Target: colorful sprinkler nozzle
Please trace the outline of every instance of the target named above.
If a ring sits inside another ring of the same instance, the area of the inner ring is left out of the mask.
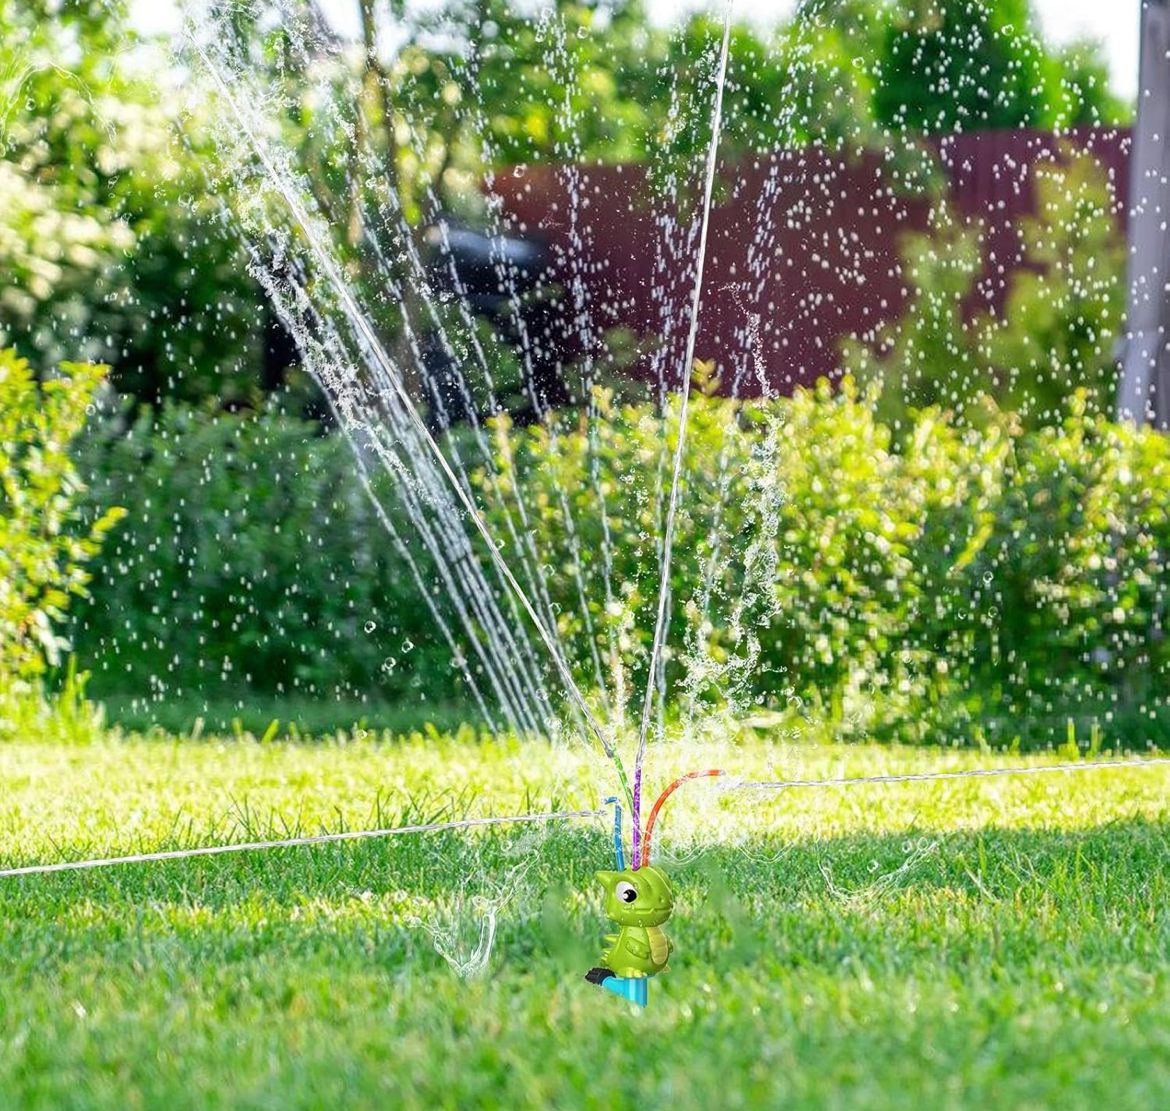
[[[614,805],[614,828],[613,833],[616,869],[620,871],[625,868],[622,825],[622,811],[620,801],[615,795],[604,799],[604,805]]]
[[[643,869],[649,865],[653,830],[660,811],[671,794],[683,784],[692,780],[708,777],[720,777],[728,774],[719,768],[700,771],[693,771],[677,779],[666,788],[656,801],[649,815],[641,842],[641,854],[640,865]]]

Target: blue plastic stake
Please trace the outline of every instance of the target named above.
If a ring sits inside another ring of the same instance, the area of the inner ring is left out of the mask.
[[[648,1000],[648,985],[649,977],[621,977],[613,976],[605,979],[601,985],[609,991],[642,1007],[646,1007]]]

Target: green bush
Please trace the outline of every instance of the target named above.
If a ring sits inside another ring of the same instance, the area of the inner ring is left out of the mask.
[[[1115,199],[1104,170],[1090,154],[1066,152],[1061,160],[1034,166],[1037,212],[1020,223],[1024,264],[1009,275],[1005,305],[998,315],[971,312],[975,284],[983,268],[980,221],[964,221],[946,204],[934,209],[927,232],[907,234],[902,244],[903,272],[912,290],[903,316],[883,326],[872,342],[845,341],[842,363],[861,381],[880,388],[880,416],[899,430],[909,411],[939,404],[966,418],[980,411],[980,399],[989,396],[1033,427],[1060,422],[1070,393],[1083,388],[1093,413],[1111,413],[1116,397],[1117,367],[1112,348],[1123,321],[1126,244],[1115,218]]]
[[[1060,165],[1037,165],[1034,176],[1038,212],[1021,223],[1025,267],[1013,275],[1002,319],[982,321],[990,363],[996,370],[996,393],[1001,405],[1019,412],[1030,424],[1058,421],[1068,395],[1080,387],[1086,391],[1092,410],[1105,415],[1114,409],[1117,393],[1117,364],[1114,347],[1124,325],[1126,245],[1114,215],[1115,200],[1102,168],[1090,155],[1081,154]]]
[[[70,447],[84,425],[95,394],[105,377],[105,368],[78,364],[63,364],[60,376],[39,383],[26,362],[10,351],[0,351],[0,681],[24,683],[42,676],[47,667],[58,665],[68,644],[58,629],[72,596],[84,595],[90,575],[86,567],[98,553],[103,537],[120,517],[120,509],[107,509],[85,522],[80,502],[84,489],[70,454]]]
[[[687,646],[668,663],[673,690],[707,703],[735,696],[742,704],[790,711],[800,707],[842,735],[885,735],[907,740],[1063,741],[1069,719],[1162,739],[1167,724],[1157,692],[1165,683],[1170,654],[1165,638],[1170,540],[1170,443],[1161,435],[1104,422],[1078,394],[1061,425],[1030,432],[1012,415],[989,407],[976,428],[932,408],[908,415],[899,440],[875,416],[876,394],[860,395],[848,380],[836,393],[826,385],[765,407],[698,396],[693,401],[673,578],[671,643]],[[534,548],[547,556],[550,599],[579,678],[588,685],[598,656],[627,712],[635,708],[645,675],[657,572],[657,515],[652,491],[662,435],[660,422],[645,408],[608,409],[594,436],[598,473],[591,474],[587,427],[552,437],[545,428],[499,437],[499,469],[533,507]],[[501,495],[493,509],[497,529],[505,526]],[[605,530],[613,558],[606,590]],[[569,530],[561,491],[571,491]],[[577,601],[587,598],[592,635]]]
[[[271,410],[258,413],[223,413],[169,404],[155,415],[146,409],[128,424],[116,418],[93,430],[80,451],[80,466],[91,478],[92,505],[127,504],[129,515],[107,548],[94,587],[94,600],[76,613],[73,633],[81,659],[93,665],[93,689],[101,695],[129,692],[155,699],[223,700],[240,691],[347,698],[364,694],[386,699],[454,700],[460,686],[412,578],[406,573],[359,482],[350,448],[341,435],[322,436],[318,425]],[[389,656],[405,662],[389,672],[381,666]]]
[[[675,553],[668,666],[673,712],[724,703],[808,715],[843,736],[879,736],[915,741],[1063,742],[1070,718],[1087,737],[1093,722],[1129,743],[1164,738],[1170,533],[1170,440],[1104,421],[1078,396],[1060,424],[1034,431],[991,406],[977,423],[958,424],[936,408],[908,415],[898,438],[876,415],[876,398],[846,382],[770,403],[736,403],[697,391],[692,406]],[[125,501],[136,508],[105,553],[90,603],[78,614],[77,645],[104,692],[132,690],[170,697],[237,687],[286,694],[363,695],[425,707],[466,697],[422,597],[369,507],[343,440],[276,413],[218,417],[172,407],[155,426],[142,419],[124,436],[90,443],[96,502]],[[555,621],[577,680],[590,692],[606,686],[610,716],[635,720],[643,690],[657,588],[663,421],[645,406],[619,406],[600,394],[602,421],[515,430],[502,420],[494,430],[495,467],[475,478],[491,524],[514,568]],[[388,655],[399,663],[389,676],[380,666]]]
[[[996,503],[994,528],[980,554],[979,567],[996,585],[994,600],[1001,613],[972,647],[970,701],[973,715],[998,711],[1008,718],[1053,721],[1053,732],[1064,717],[1099,716],[1101,722],[1123,720],[1143,738],[1168,741],[1165,692],[1170,668],[1170,646],[1165,637],[1170,589],[1170,441],[1160,434],[1112,423],[1091,414],[1087,395],[1079,394],[1064,424],[1015,439],[1003,497]]]

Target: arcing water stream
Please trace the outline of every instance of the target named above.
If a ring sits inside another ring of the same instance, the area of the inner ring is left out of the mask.
[[[361,196],[350,217],[381,289],[360,288],[309,175],[280,133],[279,113],[292,107],[267,69],[249,62],[249,35],[260,37],[266,13],[256,9],[243,37],[230,24],[240,9],[213,6],[191,9],[186,40],[223,113],[221,140],[232,153],[240,217],[253,242],[254,266],[354,448],[359,474],[409,572],[425,587],[415,552],[420,544],[442,590],[421,590],[444,637],[456,644],[464,680],[486,716],[498,710],[509,728],[522,733],[557,731],[561,692],[613,762],[635,815],[656,689],[663,683],[662,661],[669,621],[671,548],[683,469],[690,367],[695,359],[711,204],[716,175],[731,27],[728,9],[708,85],[710,122],[702,184],[688,225],[668,210],[654,217],[668,226],[663,242],[674,255],[691,254],[683,357],[668,358],[678,337],[671,328],[654,354],[654,369],[663,408],[661,454],[650,475],[641,477],[662,525],[655,621],[636,754],[636,779],[632,793],[613,734],[624,721],[629,695],[612,628],[608,640],[615,673],[606,676],[574,529],[573,490],[558,482],[556,492],[569,545],[592,675],[573,675],[549,588],[548,553],[538,552],[529,519],[534,510],[513,488],[506,493],[482,410],[489,416],[504,411],[493,381],[494,352],[473,319],[451,249],[451,228],[431,187],[435,234],[454,285],[454,299],[437,294],[395,190],[379,179],[379,157],[360,144],[373,127],[359,93],[350,101],[333,89],[318,129],[351,148],[350,193]],[[597,371],[605,306],[591,304],[582,274],[587,254],[588,173],[569,166],[571,241],[578,250],[565,264],[580,356],[580,396],[589,428],[590,475],[604,518],[606,501],[596,463]],[[546,424],[555,454],[562,420],[535,388],[537,348],[552,337],[528,335],[516,273],[506,257],[499,206],[489,203],[488,212],[499,296],[508,301],[518,327],[531,410]],[[302,80],[345,81],[345,52],[317,25],[298,20],[292,7],[277,5],[266,14],[285,31],[285,45]],[[428,416],[418,389],[424,346],[435,341],[457,369],[449,392],[431,392]],[[548,66],[559,69],[568,91],[576,80],[561,24],[551,17],[534,25],[546,44]],[[493,532],[477,499],[475,468],[485,469],[489,487],[506,507],[504,536]],[[405,537],[372,478],[375,469],[391,475],[414,534]],[[613,580],[613,541],[606,526],[602,555],[606,610],[619,606]],[[677,316],[676,282],[664,282],[654,292],[666,321]],[[457,365],[461,354],[481,377],[487,406],[479,401],[472,372]],[[567,92],[563,122],[570,137],[578,130]],[[690,191],[675,180],[666,193],[677,205]],[[452,429],[447,405],[465,414],[467,428]],[[667,427],[677,429],[672,461],[667,469]],[[392,354],[383,336],[398,328],[398,355]],[[597,696],[597,711],[581,688]],[[661,272],[677,260],[662,258]]]
[[[760,53],[737,56],[732,11],[674,36],[648,96],[665,109],[627,120],[638,91],[613,108],[604,74],[622,71],[621,5],[568,13],[543,5],[496,20],[486,5],[384,14],[362,3],[360,35],[346,37],[325,8],[304,0],[189,0],[184,40],[197,99],[215,105],[229,211],[251,244],[253,266],[354,451],[356,471],[468,694],[493,728],[529,734],[591,733],[612,765],[639,831],[642,781],[650,743],[664,739],[667,725],[757,708],[762,634],[784,623],[776,589],[788,537],[780,533],[787,440],[784,410],[768,403],[826,362],[839,366],[833,327],[880,353],[893,342],[883,330],[910,295],[898,260],[904,233],[928,224],[979,237],[982,217],[960,219],[939,191],[938,164],[962,135],[931,144],[907,129],[868,122],[860,100],[881,100],[883,76],[837,4],[813,0]],[[954,302],[926,285],[921,303],[909,302],[909,351],[934,343],[952,354],[939,397],[962,400],[966,357],[943,331]],[[859,666],[832,713],[862,717],[870,683],[907,684]],[[943,239],[921,257],[923,272],[960,268],[964,254]],[[768,708],[803,708],[801,693],[779,665]],[[974,22],[970,48],[1003,45],[1018,33]],[[878,513],[865,541],[882,557],[896,544]],[[853,56],[847,73],[826,66],[828,40]],[[833,661],[830,638],[805,629],[817,661]],[[623,164],[593,165],[598,150],[632,152]],[[829,534],[812,539],[814,553],[833,547]]]

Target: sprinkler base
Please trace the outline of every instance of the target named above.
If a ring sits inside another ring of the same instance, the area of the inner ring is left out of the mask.
[[[601,986],[619,996],[632,1002],[641,1007],[646,1007],[648,1000],[648,977],[627,978],[614,976],[606,979]]]
[[[586,980],[611,992],[641,1007],[647,1006],[649,977],[619,977],[610,970],[603,968],[593,968],[586,975]]]

